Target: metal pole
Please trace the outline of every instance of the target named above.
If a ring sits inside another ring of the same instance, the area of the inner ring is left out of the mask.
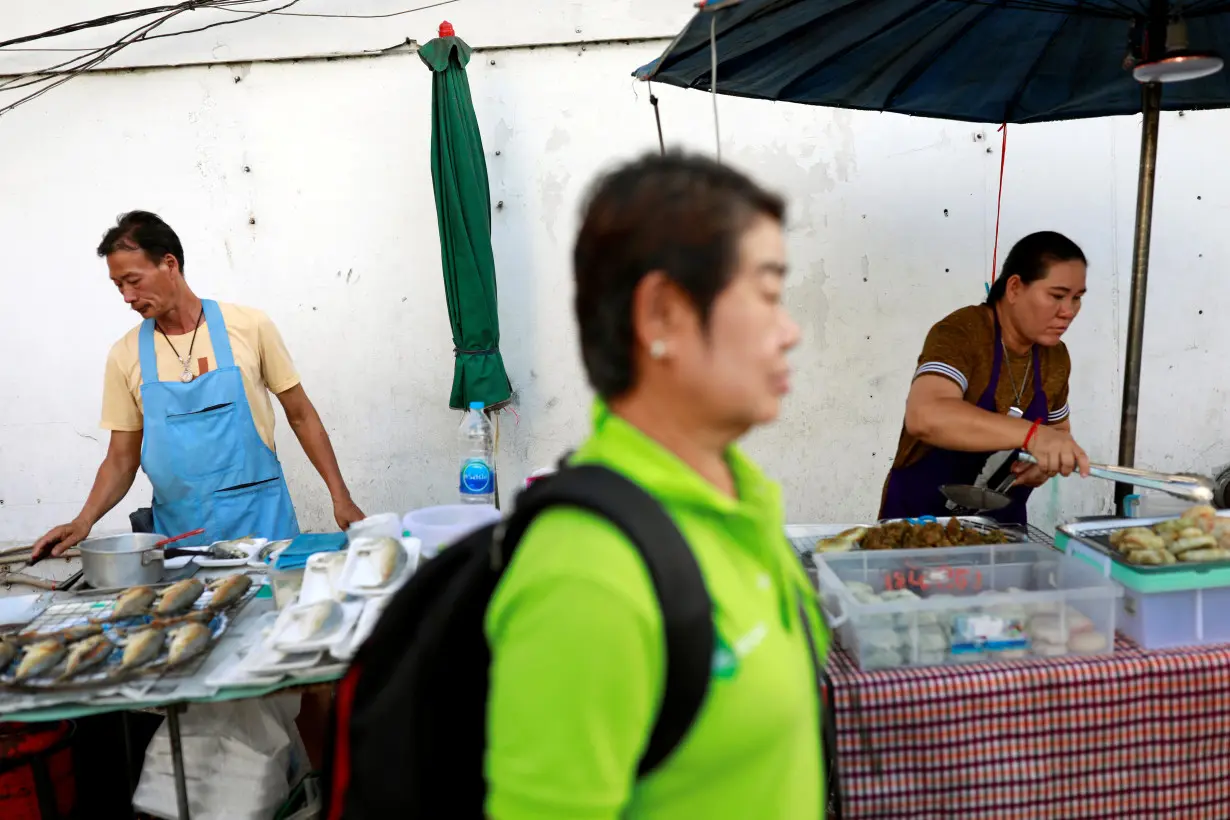
[[[137,787],[133,774],[132,747],[129,713],[125,711],[119,713],[122,726],[124,745],[124,766],[128,788],[128,797],[130,801],[134,795]]]
[[[179,713],[182,708],[182,704],[168,704],[167,709],[167,718],[171,750],[179,820],[190,820],[190,815],[188,799],[179,720]]]
[[[1140,381],[1153,204],[1162,88],[1158,82],[1142,86],[1142,106],[1143,118],[1130,298],[1126,347],[1118,461],[1121,466],[1134,466],[1136,445]],[[1123,499],[1133,491],[1131,485],[1117,483],[1115,490],[1115,511],[1122,511]]]

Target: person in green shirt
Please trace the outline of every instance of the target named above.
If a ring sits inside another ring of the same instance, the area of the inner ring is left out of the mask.
[[[575,305],[583,363],[597,397],[592,437],[573,455],[573,463],[603,464],[640,484],[664,506],[695,554],[713,604],[717,637],[707,698],[689,734],[659,768],[638,781],[636,769],[652,729],[665,683],[662,619],[651,580],[633,545],[607,521],[578,510],[548,510],[527,531],[493,597],[484,626],[492,654],[486,759],[487,813],[491,820],[815,820],[825,815],[818,698],[803,612],[821,658],[829,642],[811,586],[784,533],[780,491],[734,444],[752,428],[774,421],[790,385],[787,355],[801,334],[782,303],[786,264],[783,234],[784,202],[735,171],[704,158],[668,153],[622,166],[600,180],[588,199],[574,253]]]

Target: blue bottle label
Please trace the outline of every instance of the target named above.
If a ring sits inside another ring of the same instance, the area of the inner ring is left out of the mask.
[[[466,462],[460,473],[460,493],[467,495],[487,495],[493,493],[493,475],[490,466],[484,461],[480,459],[471,459]]]

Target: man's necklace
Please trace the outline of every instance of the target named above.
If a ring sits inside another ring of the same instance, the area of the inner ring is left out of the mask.
[[[177,350],[164,330],[156,323],[156,327],[164,337],[176,357],[180,362],[183,368],[181,376],[181,381],[185,383],[191,382],[194,378],[190,367],[190,363],[195,341],[203,316],[203,309],[202,309],[193,332],[188,352],[186,356],[180,356]]]
[[[1032,353],[1027,356],[1027,363],[1022,381],[1019,388],[1018,388],[1012,372],[1012,361],[1006,346],[1001,339],[1001,345],[1011,385],[1014,392],[1014,400],[1012,409],[1020,413],[1020,406],[1024,390],[1029,381],[1032,365]]]

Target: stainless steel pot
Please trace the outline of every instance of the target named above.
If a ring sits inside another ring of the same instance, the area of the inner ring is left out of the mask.
[[[87,539],[79,544],[84,578],[89,585],[98,589],[107,589],[154,584],[162,581],[165,556],[163,549],[154,549],[154,545],[167,537],[155,534],[130,533],[118,535]]]

